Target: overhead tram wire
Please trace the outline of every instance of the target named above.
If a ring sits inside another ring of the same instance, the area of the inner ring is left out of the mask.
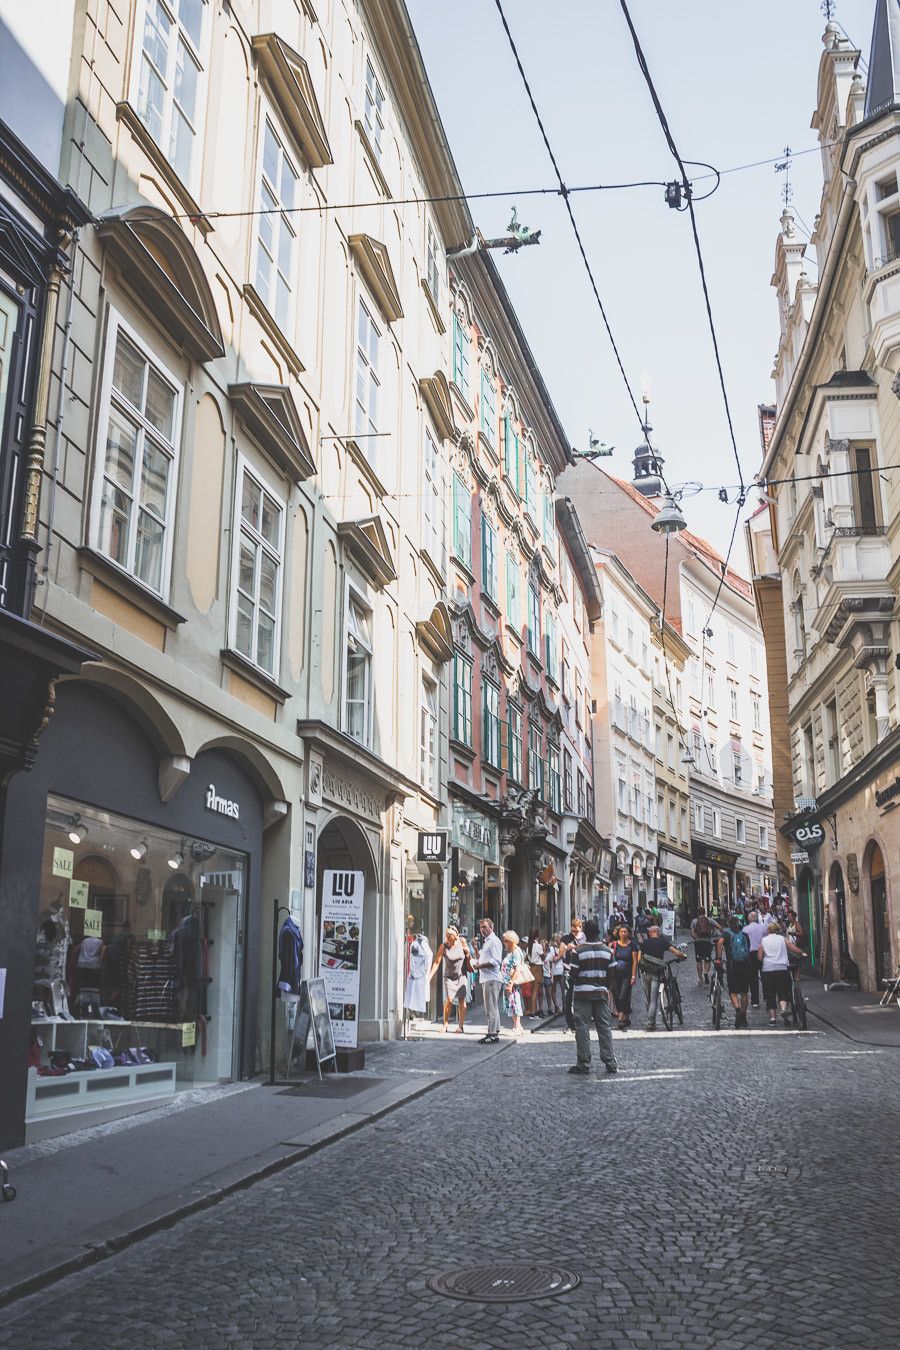
[[[563,200],[585,269],[620,373],[643,438],[648,444],[646,427],[624,366],[623,360],[614,336],[585,247],[570,199],[571,191],[566,185],[528,79],[503,7],[502,0],[495,0],[496,7],[544,144],[558,182],[558,191]]]
[[[744,477],[739,455],[717,336],[694,206],[692,189],[685,164],[675,142],[652,77],[626,1],[620,0],[620,5],[631,35],[638,63],[648,88],[661,127],[668,145],[681,173],[691,224],[709,326],[728,428],[742,492],[745,488]]]

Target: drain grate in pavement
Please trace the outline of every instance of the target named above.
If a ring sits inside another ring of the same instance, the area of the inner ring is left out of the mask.
[[[786,1177],[788,1174],[788,1167],[784,1165],[771,1164],[765,1165],[757,1166],[756,1170],[757,1176],[773,1176]]]
[[[470,1267],[442,1273],[429,1279],[428,1284],[433,1291],[448,1297],[464,1301],[509,1303],[530,1300],[563,1294],[574,1290],[580,1282],[580,1277],[558,1266],[527,1263],[515,1263]]]
[[[308,1080],[302,1084],[288,1088],[277,1095],[324,1097],[329,1098],[344,1098],[352,1096],[388,1081],[387,1079],[371,1077],[361,1078],[353,1078],[329,1074],[320,1082],[316,1079]]]

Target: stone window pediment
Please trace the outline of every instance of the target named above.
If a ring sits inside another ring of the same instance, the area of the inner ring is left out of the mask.
[[[379,589],[397,579],[397,573],[384,527],[379,517],[374,516],[363,520],[343,522],[337,526],[337,532],[348,551],[369,580]]]
[[[317,168],[334,163],[323,116],[315,92],[308,65],[302,57],[273,32],[253,37],[252,44],[258,67],[265,78],[276,106],[285,124],[311,167]]]
[[[129,287],[172,337],[196,360],[205,362],[224,355],[224,344],[212,292],[199,259],[177,222],[154,208],[137,208],[121,211],[113,211],[97,220],[97,234],[118,265]]]
[[[388,322],[392,322],[404,317],[400,295],[386,245],[366,234],[360,233],[350,235],[348,241],[362,276]]]
[[[287,386],[243,383],[230,385],[228,389],[229,398],[234,402],[252,438],[281,471],[298,483],[313,476],[317,470],[296,404]]]
[[[459,436],[454,420],[449,385],[445,375],[440,371],[436,371],[433,376],[420,378],[419,386],[437,430],[441,438],[456,440]]]

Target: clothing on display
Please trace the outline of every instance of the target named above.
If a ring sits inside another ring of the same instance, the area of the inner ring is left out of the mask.
[[[175,967],[173,946],[167,941],[140,940],[134,943],[129,957],[127,991],[129,1013],[137,1021],[167,1021],[174,1017],[174,989]]]
[[[413,941],[409,949],[409,967],[404,996],[404,1007],[414,1013],[423,1013],[427,1011],[429,994],[428,975],[433,960],[433,956],[427,937],[420,933]]]
[[[285,920],[280,931],[278,942],[278,954],[280,966],[277,988],[284,993],[298,994],[302,978],[303,938],[299,926],[290,915]]]

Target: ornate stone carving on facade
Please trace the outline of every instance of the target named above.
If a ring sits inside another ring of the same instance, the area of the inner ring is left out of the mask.
[[[348,808],[380,824],[384,803],[363,787],[351,780],[340,777],[328,768],[324,768],[322,775],[323,796],[341,807]]]

